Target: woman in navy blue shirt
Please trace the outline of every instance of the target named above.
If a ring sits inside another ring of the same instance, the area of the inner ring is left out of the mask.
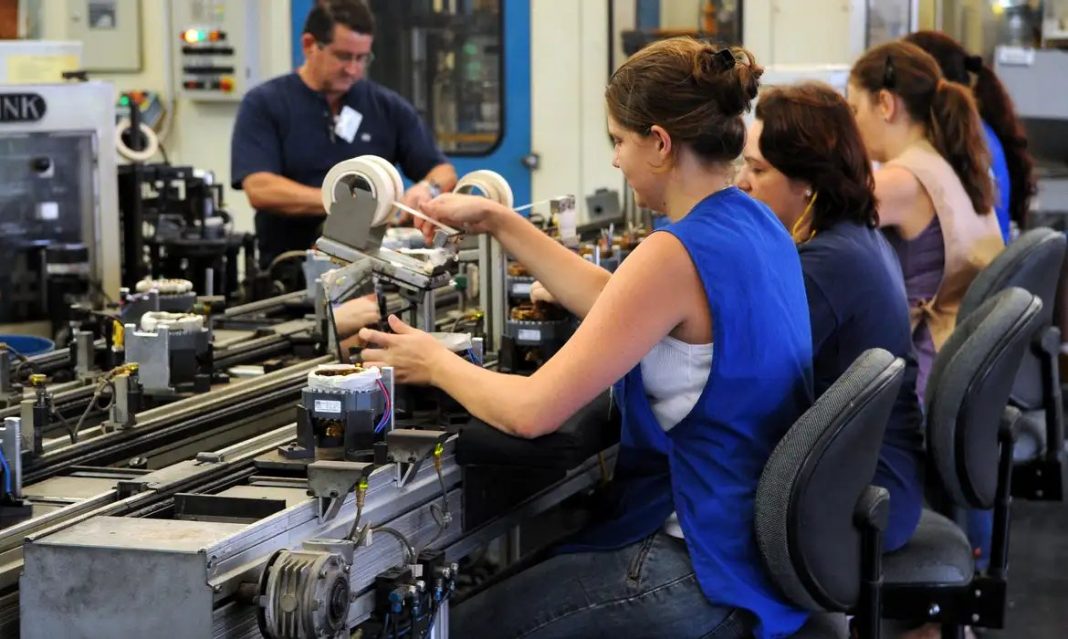
[[[982,121],[984,133],[991,156],[991,167],[997,191],[995,210],[1005,243],[1010,241],[1010,221],[1015,223],[1019,229],[1024,230],[1031,199],[1036,191],[1033,159],[1027,149],[1028,144],[1025,132],[1015,113],[1014,105],[994,71],[978,56],[972,56],[957,42],[941,32],[920,31],[906,36],[905,40],[921,47],[937,61],[946,79],[971,88]]]
[[[567,309],[584,318],[572,339],[530,378],[487,371],[445,351],[430,337],[391,317],[392,335],[364,329],[360,337],[377,347],[363,351],[366,362],[393,365],[400,382],[432,384],[445,390],[476,416],[507,433],[530,438],[555,431],[564,420],[613,384],[624,416],[615,478],[617,499],[606,518],[587,528],[563,551],[456,607],[451,630],[462,637],[643,637],[772,638],[792,635],[806,620],[806,612],[788,603],[766,575],[756,542],[753,521],[756,486],[773,448],[811,400],[811,341],[801,264],[790,238],[770,209],[733,187],[731,163],[744,148],[745,128],[741,116],[756,93],[760,70],[749,53],[679,38],[655,42],[634,55],[613,75],[606,90],[608,130],[614,144],[615,160],[640,204],[664,213],[672,223],[647,237],[613,275],[575,255],[511,211],[484,198],[449,194],[425,204],[426,213],[470,232],[491,232]]]
[[[849,106],[843,98],[827,85],[811,83],[765,90],[760,97],[744,153],[744,167],[739,179],[740,188],[768,204],[792,235],[800,254],[808,297],[813,340],[815,391],[818,397],[868,348],[882,348],[906,360],[906,375],[887,426],[874,482],[890,491],[890,521],[884,537],[885,551],[897,549],[910,539],[918,523],[923,497],[922,465],[923,455],[922,416],[915,390],[916,363],[911,353],[910,323],[903,279],[896,255],[878,228],[872,171]]]

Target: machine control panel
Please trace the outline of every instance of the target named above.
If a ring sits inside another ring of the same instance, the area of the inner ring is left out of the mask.
[[[262,79],[263,68],[260,46],[262,22],[261,3],[257,0],[175,0],[170,4],[175,32],[171,35],[175,68],[176,88],[180,95],[193,99],[226,101],[240,99],[246,91]]]

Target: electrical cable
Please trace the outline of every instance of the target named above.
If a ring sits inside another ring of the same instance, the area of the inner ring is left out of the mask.
[[[376,434],[380,433],[385,429],[392,411],[392,405],[389,392],[380,377],[376,382],[381,390],[385,402],[382,416],[379,422],[375,427],[374,431]]]
[[[381,526],[370,529],[374,532],[384,532],[396,538],[402,545],[408,557],[407,563],[411,564],[415,562],[417,556],[411,542],[402,533],[391,527],[385,526]]]
[[[433,543],[437,541],[445,531],[450,523],[452,518],[448,502],[447,491],[443,476],[442,461],[443,447],[440,443],[436,445],[434,452],[434,464],[441,492],[442,505],[431,503],[429,508],[433,519],[438,526],[438,530],[435,534],[424,546],[424,550],[431,547]]]
[[[341,347],[342,341],[337,325],[333,310],[333,306],[328,300],[324,300],[328,317],[328,321],[337,347],[338,362],[342,364],[349,364],[348,358]]]
[[[0,465],[2,468],[4,475],[4,495],[6,496],[12,493],[11,481],[12,482],[10,467],[2,448],[0,448]]]
[[[388,637],[388,630],[391,620],[391,614],[387,612],[386,616],[385,616],[381,630],[379,634],[379,639],[384,639]]]
[[[365,500],[366,493],[368,486],[368,480],[362,477],[357,486],[356,497],[357,512],[352,526],[346,539],[354,542],[358,540],[358,529],[362,516]]]

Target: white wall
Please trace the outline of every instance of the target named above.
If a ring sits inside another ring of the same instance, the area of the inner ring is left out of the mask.
[[[581,216],[585,215],[585,196],[604,186],[622,192],[623,182],[621,174],[611,165],[612,151],[606,132],[603,91],[608,79],[608,0],[535,0],[531,2],[532,90],[532,150],[541,157],[540,167],[532,173],[532,193],[535,201],[567,193],[576,195]],[[622,60],[621,52],[615,59]]]
[[[850,64],[864,51],[866,22],[867,0],[744,0],[743,41],[761,65],[804,64]]]
[[[238,103],[200,102],[180,98],[175,108],[173,125],[164,143],[172,163],[189,165],[214,171],[218,180],[226,184],[225,200],[239,230],[251,231],[253,227],[252,211],[243,192],[231,190],[228,185],[230,176],[230,139]],[[172,96],[165,71],[166,57],[165,49],[177,35],[178,26],[168,29],[167,4],[171,0],[141,0],[142,70],[137,73],[94,73],[92,77],[114,83],[117,92],[139,89],[159,92],[166,103],[171,104]],[[271,36],[260,44],[267,53],[265,70],[267,78],[291,70],[290,0],[257,0],[261,5],[265,32]],[[65,39],[68,4],[59,1],[45,0],[41,4],[42,14],[42,39]]]

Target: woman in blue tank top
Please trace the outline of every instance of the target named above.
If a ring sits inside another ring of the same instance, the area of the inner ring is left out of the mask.
[[[365,362],[394,366],[399,382],[438,385],[476,416],[513,436],[534,437],[555,431],[563,421],[614,383],[623,418],[613,503],[604,518],[590,525],[560,553],[461,604],[453,612],[452,631],[462,637],[660,637],[765,638],[790,636],[804,623],[808,614],[787,602],[766,576],[753,531],[754,494],[763,468],[777,442],[811,401],[811,340],[804,285],[796,249],[772,211],[732,186],[730,162],[741,153],[746,134],[741,116],[756,95],[760,70],[749,53],[678,38],[649,45],[614,73],[607,88],[608,129],[615,148],[614,162],[635,192],[638,204],[664,213],[673,223],[649,236],[612,275],[563,248],[513,212],[482,198],[451,194],[438,197],[423,208],[430,215],[471,232],[492,232],[507,252],[524,264],[559,303],[584,319],[571,341],[529,378],[484,370],[440,348],[432,338],[391,317],[392,335],[365,329],[360,336],[375,347],[364,351]],[[695,356],[685,366],[687,379],[674,379],[675,368],[656,364],[669,348]]]

